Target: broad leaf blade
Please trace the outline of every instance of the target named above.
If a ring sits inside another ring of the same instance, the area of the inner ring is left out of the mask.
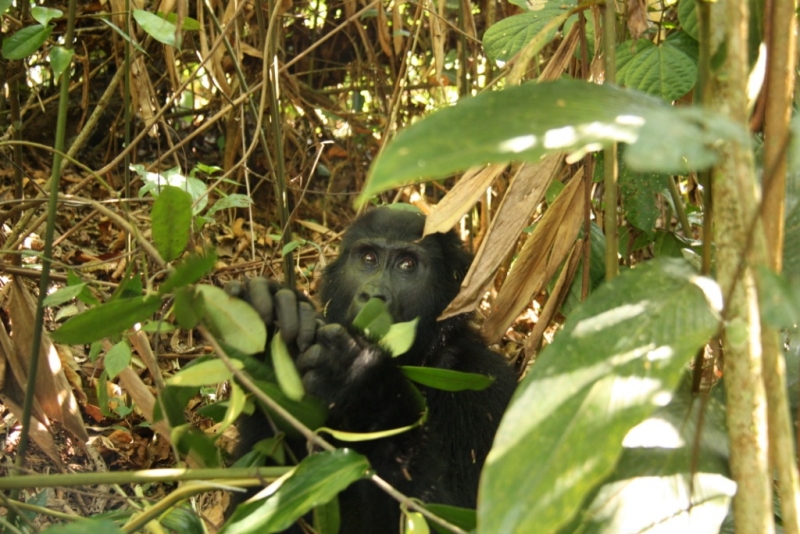
[[[714,281],[698,276],[685,261],[675,260],[655,260],[628,271],[598,289],[568,321],[564,329],[540,355],[530,374],[521,383],[502,421],[483,473],[478,519],[484,532],[554,532],[572,518],[589,492],[611,472],[622,449],[622,441],[628,431],[668,401],[688,361],[718,328],[717,309],[722,298]]]
[[[266,499],[262,499],[239,506],[226,526],[221,530],[221,534],[249,534],[255,532],[277,532],[285,529],[315,506],[328,502],[353,482],[366,476],[370,465],[364,457],[348,449],[338,449],[313,455],[304,459],[290,475],[275,482],[264,490],[269,493]]]
[[[217,338],[228,346],[245,355],[255,354],[264,350],[267,339],[266,327],[256,311],[245,301],[227,295],[222,289],[207,285],[198,285],[197,290],[202,294],[206,309],[203,321]]]
[[[116,300],[90,309],[68,320],[63,326],[51,333],[51,338],[58,343],[69,344],[87,344],[111,336],[117,335],[134,325],[150,317],[161,305],[161,298],[150,296]]]
[[[165,261],[169,262],[177,258],[184,250],[188,242],[192,213],[191,209],[192,203],[190,195],[174,186],[165,186],[154,202],[151,217],[154,244]]]
[[[404,375],[411,380],[420,384],[445,391],[482,390],[490,386],[494,381],[493,377],[488,376],[476,373],[470,373],[438,368],[411,366],[399,366]]]
[[[363,202],[376,193],[415,181],[443,177],[472,166],[513,161],[536,161],[547,152],[570,152],[573,159],[616,142],[631,143],[624,157],[638,171],[680,172],[707,167],[718,159],[714,147],[729,140],[748,144],[748,136],[744,129],[719,116],[697,109],[673,109],[667,103],[632,90],[566,79],[545,83],[520,85],[462,100],[455,106],[442,109],[400,132],[375,161],[368,181],[358,201]]]

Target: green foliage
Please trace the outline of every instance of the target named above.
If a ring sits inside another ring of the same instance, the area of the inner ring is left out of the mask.
[[[153,296],[144,296],[115,300],[92,308],[70,319],[62,326],[50,334],[54,341],[65,344],[87,344],[108,337],[116,336],[127,329],[151,316],[161,306],[161,299]]]
[[[619,175],[619,191],[626,219],[630,224],[646,233],[652,241],[654,237],[656,220],[660,213],[654,200],[656,195],[667,188],[666,180],[673,179],[667,175],[656,173],[646,173],[634,172],[626,165],[621,165]]]
[[[436,515],[446,520],[450,523],[459,527],[466,531],[473,531],[476,527],[476,514],[474,510],[452,506],[439,504],[426,504],[427,509]],[[430,522],[431,527],[437,532],[441,534],[448,534],[450,531],[440,526],[436,523]]]
[[[205,305],[205,316],[203,321],[216,338],[226,346],[235,350],[238,354],[247,355],[255,354],[263,351],[266,345],[267,338],[266,327],[256,311],[245,301],[227,295],[221,288],[205,285],[201,285],[196,288],[202,294]]]
[[[278,532],[287,528],[299,518],[316,506],[328,502],[353,482],[366,476],[370,465],[364,457],[348,449],[337,449],[320,453],[306,457],[289,475],[280,479],[269,486],[262,492],[266,497],[240,505],[236,511],[220,532],[222,534],[248,534],[254,532]]]
[[[113,379],[123,370],[128,367],[132,355],[128,342],[124,340],[119,342],[106,352],[104,360],[105,371],[107,372],[108,378]]]
[[[232,373],[222,360],[214,359],[201,362],[184,368],[167,380],[168,385],[187,387],[193,387],[219,384],[232,378]],[[239,369],[243,369],[244,365],[241,361],[233,360],[233,366]]]
[[[352,324],[356,328],[362,331],[367,336],[373,339],[379,340],[387,334],[392,324],[392,319],[385,302],[381,299],[375,298],[371,298],[358,313]]]
[[[170,262],[177,258],[184,250],[188,244],[192,213],[191,209],[192,203],[190,196],[179,188],[171,186],[165,186],[161,191],[153,206],[151,216],[154,244],[166,262]]]
[[[198,282],[202,277],[211,271],[217,258],[216,254],[213,251],[203,255],[191,255],[175,267],[165,282],[159,288],[159,294],[165,294],[170,292],[177,288]]]
[[[640,39],[636,41],[627,41],[619,44],[616,51],[617,71],[617,81],[620,85],[639,90],[645,93],[660,97],[667,101],[672,101],[688,93],[694,85],[697,75],[697,59],[688,55],[681,49],[673,45],[671,40],[666,40],[660,46],[647,39]]]
[[[176,47],[180,47],[180,43],[176,43],[175,39],[177,32],[177,28],[175,22],[176,18],[174,13],[172,17],[164,17],[139,9],[133,11],[133,17],[146,33],[158,41],[166,45]],[[183,23],[182,30],[196,30],[200,27],[198,22],[194,19],[186,18]]]
[[[539,49],[551,41],[556,34],[559,26],[570,17],[571,13],[563,3],[552,0],[539,10],[520,14],[500,20],[489,28],[484,35],[483,43],[487,56],[492,60],[508,61],[518,53],[535,37],[542,33]]]
[[[635,91],[565,79],[554,82],[535,84],[530,83],[486,93],[460,101],[458,105],[440,110],[400,132],[376,160],[368,181],[359,198],[361,204],[376,193],[414,181],[442,177],[475,165],[516,161],[536,161],[547,152],[569,152],[573,161],[589,151],[597,150],[614,142],[629,143],[623,155],[628,165],[638,171],[681,172],[706,168],[717,160],[716,146],[721,142],[749,143],[745,130],[719,116],[696,108],[678,109]],[[458,132],[460,135],[444,136],[440,132]]]
[[[275,335],[272,340],[271,345],[271,350],[272,360],[278,384],[283,392],[290,400],[297,401],[301,400],[305,393],[299,373],[290,354],[286,345],[280,335]]]
[[[445,369],[427,367],[409,366],[401,366],[400,369],[406,377],[415,382],[423,385],[446,391],[481,390],[486,389],[494,382],[494,378],[482,374],[461,372]]]
[[[48,534],[85,534],[89,532],[101,534],[122,534],[125,532],[113,522],[107,519],[80,519],[70,523],[52,525],[41,532]]]
[[[554,532],[571,520],[580,508],[580,502],[612,471],[621,451],[624,436],[671,398],[686,363],[718,328],[717,306],[722,303],[718,287],[711,280],[699,277],[686,263],[679,260],[654,260],[624,273],[599,288],[568,320],[563,330],[543,352],[518,389],[502,422],[483,472],[478,513],[481,526],[487,532]]]
[[[54,26],[33,25],[22,29],[11,36],[3,39],[2,54],[5,60],[16,60],[23,59],[31,55],[38,50],[51,34]]]

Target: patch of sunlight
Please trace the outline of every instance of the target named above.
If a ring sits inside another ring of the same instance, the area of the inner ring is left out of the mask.
[[[626,533],[671,534],[677,532],[684,534],[698,534],[710,532],[717,532],[727,512],[730,499],[735,492],[736,484],[722,475],[707,473],[698,473],[692,478],[682,474],[659,477],[641,477],[615,482],[604,486],[585,515],[592,518],[594,524],[602,525],[603,532]]]
[[[663,419],[657,418],[651,418],[632,428],[627,434],[623,440],[622,445],[626,448],[652,448],[656,447],[674,449],[682,447],[686,444],[679,432],[671,423]]]
[[[502,152],[519,153],[534,147],[537,141],[536,135],[525,135],[512,138],[501,142],[498,146],[498,150]]]
[[[640,303],[622,305],[579,322],[574,329],[572,333],[574,337],[580,338],[614,326],[628,320],[640,317],[646,311],[648,301],[644,301]]]
[[[613,382],[613,386],[610,392],[610,397],[608,401],[608,409],[610,414],[617,414],[632,406],[636,406],[647,403],[661,393],[663,387],[662,381],[654,378],[646,377],[629,376],[627,377],[616,377]]]
[[[721,312],[723,305],[723,296],[719,285],[712,279],[702,276],[693,276],[690,280],[690,282],[700,288],[710,306],[717,312]]]

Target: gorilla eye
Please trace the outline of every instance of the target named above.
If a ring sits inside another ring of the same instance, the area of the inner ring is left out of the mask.
[[[361,256],[361,262],[365,265],[370,266],[375,266],[378,262],[377,254],[373,251],[365,251]]]
[[[407,256],[402,258],[398,264],[398,268],[403,271],[409,272],[414,270],[417,265],[417,260],[412,257]]]

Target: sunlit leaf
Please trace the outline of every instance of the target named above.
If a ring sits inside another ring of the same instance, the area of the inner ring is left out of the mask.
[[[348,449],[337,449],[312,455],[305,458],[289,476],[283,477],[266,488],[259,496],[266,495],[266,497],[240,505],[219,534],[250,534],[254,532],[278,532],[284,530],[315,506],[328,502],[353,482],[367,476],[369,464],[366,458]]]
[[[209,328],[213,334],[225,344],[246,355],[258,353],[264,350],[267,339],[266,327],[256,311],[245,301],[227,295],[222,289],[207,285],[198,285],[196,289],[202,293],[206,309],[206,314],[203,321]]]
[[[414,343],[416,335],[416,328],[420,318],[416,318],[411,321],[392,324],[384,336],[380,339],[380,344],[390,352],[395,357],[406,353]]]
[[[50,63],[56,79],[60,81],[61,74],[69,68],[74,52],[73,50],[68,50],[61,46],[57,46],[52,48],[49,55]]]
[[[75,298],[82,292],[87,285],[86,283],[78,283],[80,284],[63,287],[48,295],[44,300],[44,306],[57,306]]]
[[[388,333],[392,325],[392,319],[384,300],[376,298],[371,298],[358,313],[352,324],[356,328],[362,331],[368,336],[374,339],[381,339]]]
[[[187,387],[195,387],[213,385],[232,379],[232,373],[224,362],[219,359],[210,359],[182,369],[166,381],[168,385]],[[237,360],[231,360],[231,363],[238,369],[243,369],[243,363]]]
[[[424,517],[421,513],[418,512],[404,511],[405,524],[405,528],[404,530],[405,534],[430,534],[430,529]]]
[[[153,296],[146,296],[124,299],[120,299],[94,307],[72,318],[59,328],[50,334],[51,338],[58,343],[69,344],[87,344],[111,336],[118,335],[134,325],[150,317],[161,306],[161,299]]]
[[[180,189],[172,186],[165,186],[155,201],[151,213],[152,231],[154,244],[165,261],[169,262],[177,258],[185,249],[188,242],[192,216],[190,195]]]
[[[492,25],[484,34],[483,43],[487,55],[491,60],[509,61],[536,36],[547,28],[548,34],[542,40],[542,47],[554,37],[558,27],[549,23],[557,17],[568,17],[569,13],[560,2],[549,2],[547,6],[543,9],[515,15],[503,19]]]
[[[203,255],[191,255],[177,265],[166,280],[159,289],[159,294],[167,294],[175,288],[195,283],[205,275],[211,271],[217,258],[216,254],[213,250]]]
[[[487,532],[555,532],[576,514],[585,498],[612,470],[622,450],[623,439],[630,430],[650,415],[659,406],[668,403],[688,362],[718,329],[722,295],[716,283],[700,276],[682,260],[654,260],[627,271],[598,288],[569,319],[552,344],[546,347],[516,392],[500,426],[482,475],[478,513],[480,526]]]
[[[41,47],[50,35],[54,26],[31,25],[20,30],[8,37],[4,38],[2,46],[2,54],[5,59],[10,60],[16,60],[25,58],[32,54]]]
[[[133,9],[133,16],[136,21],[142,28],[145,32],[158,41],[166,45],[175,47],[175,38],[176,28],[175,24],[168,21],[156,15],[140,9]]]
[[[639,90],[645,93],[660,97],[667,101],[672,101],[688,93],[694,85],[697,75],[697,62],[678,49],[664,42],[658,46],[648,39],[624,42],[617,46],[617,81],[620,85]]]
[[[493,377],[488,376],[477,373],[470,373],[438,368],[413,366],[399,366],[404,375],[411,380],[420,384],[445,391],[482,390],[490,386],[494,381]]]
[[[123,369],[127,368],[130,362],[132,354],[128,342],[123,340],[114,345],[106,354],[104,358],[104,366],[109,378],[114,379]]]
[[[36,6],[31,9],[31,17],[37,22],[43,26],[47,26],[52,19],[60,17],[64,14],[62,11],[58,9],[49,8],[42,6]]]
[[[363,202],[376,193],[415,181],[444,177],[477,165],[515,161],[536,161],[547,152],[569,152],[572,160],[616,142],[631,144],[623,153],[627,163],[638,171],[681,172],[708,167],[718,160],[716,147],[727,142],[749,143],[748,134],[743,128],[718,115],[696,108],[673,108],[663,101],[632,90],[564,79],[553,82],[515,86],[460,100],[458,104],[438,111],[400,132],[377,158],[358,202]]]
[[[271,344],[271,354],[277,380],[279,385],[288,398],[294,401],[298,401],[302,399],[304,395],[304,390],[299,373],[285,343],[280,335],[274,335]]]

